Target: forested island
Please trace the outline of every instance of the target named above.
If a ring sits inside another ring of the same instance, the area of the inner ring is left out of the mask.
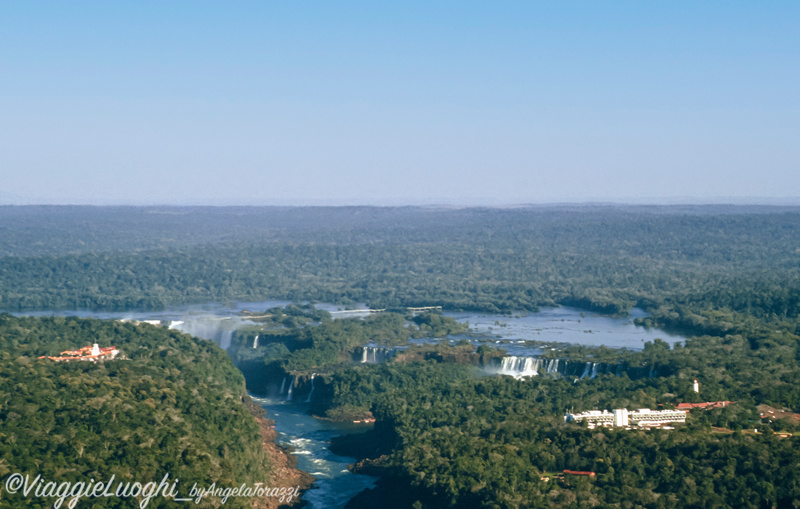
[[[89,414],[94,422],[146,431],[113,433],[158,440],[160,425],[176,426],[166,418],[149,422],[104,410],[102,397],[164,401],[167,408],[222,413],[246,429],[220,447],[242,452],[226,472],[194,468],[209,460],[176,454],[180,448],[163,438],[164,457],[152,451],[87,456],[95,463],[57,455],[57,421],[48,425],[47,406],[35,396],[4,406],[0,446],[26,468],[39,468],[40,447],[49,448],[52,475],[69,467],[74,477],[121,467],[160,473],[167,466],[203,480],[243,479],[269,469],[269,461],[246,454],[237,440],[259,440],[258,431],[242,412],[243,379],[255,393],[276,390],[289,378],[315,415],[329,419],[376,420],[366,435],[340,438],[332,447],[360,459],[355,469],[381,476],[377,486],[352,500],[351,507],[787,507],[800,505],[800,440],[792,413],[800,411],[800,209],[768,207],[667,207],[565,206],[509,209],[352,208],[174,208],[0,207],[0,310],[19,312],[50,309],[155,310],[174,305],[231,300],[288,300],[298,305],[254,312],[263,318],[250,328],[237,331],[230,354],[244,377],[218,347],[154,328],[138,332],[133,325],[108,322],[3,317],[2,378],[11,387],[44,387],[62,402],[58,380],[119,377],[124,365],[47,365],[29,359],[66,349],[61,328],[119,329],[132,363],[138,354],[154,386],[129,395],[139,382],[133,379],[82,402],[62,421],[80,429]],[[409,306],[511,313],[561,305],[622,317],[635,306],[648,312],[640,324],[680,331],[690,339],[673,347],[655,340],[638,352],[574,346],[545,351],[544,357],[617,366],[589,379],[555,374],[523,379],[488,375],[485,368],[504,352],[468,343],[417,345],[410,340],[464,334],[464,326],[436,312],[409,313]],[[735,401],[724,408],[693,410],[676,430],[591,429],[563,422],[566,409],[673,408],[680,402]],[[225,398],[205,396],[202,404],[179,398],[180,376],[198,377],[191,362],[202,354],[215,358],[213,376]],[[387,312],[365,318],[335,319],[307,304],[318,300],[347,306],[362,302]],[[356,357],[365,344],[396,349],[382,363],[363,363]],[[46,433],[47,441],[11,432],[22,422]],[[786,418],[762,419],[760,405],[785,410]],[[220,444],[226,423],[219,423],[206,433]],[[137,348],[136,333],[154,339],[148,348]],[[593,472],[593,477],[555,475],[565,470]],[[691,389],[694,378],[702,381],[702,396]],[[169,346],[163,356],[155,343]],[[89,441],[84,450],[101,449]]]

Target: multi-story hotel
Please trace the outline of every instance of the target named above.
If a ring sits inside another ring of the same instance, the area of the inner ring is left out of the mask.
[[[661,427],[673,423],[684,423],[686,418],[686,410],[652,410],[644,408],[633,411],[625,409],[615,409],[613,413],[606,410],[601,411],[597,410],[587,411],[577,414],[565,414],[565,422],[587,422],[590,429],[597,426],[618,427],[629,427],[633,426],[646,427]]]

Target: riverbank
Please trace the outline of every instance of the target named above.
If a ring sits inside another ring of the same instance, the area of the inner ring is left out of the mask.
[[[312,487],[315,479],[312,475],[297,468],[297,459],[286,451],[283,447],[278,444],[278,435],[274,428],[275,422],[267,417],[265,411],[262,406],[247,396],[244,403],[259,425],[263,448],[270,460],[272,467],[269,477],[264,483],[271,487],[298,487],[301,494]],[[267,498],[254,501],[253,507],[269,509],[287,508],[291,507],[295,509],[303,507],[307,504],[300,495],[289,503],[282,503],[274,498]]]
[[[252,401],[262,404],[269,417],[276,420],[274,431],[278,434],[278,444],[285,444],[291,449],[291,457],[297,459],[297,467],[313,475],[315,480],[312,486],[302,494],[302,499],[308,503],[304,508],[311,509],[343,509],[353,497],[362,491],[373,486],[376,478],[370,476],[353,474],[348,468],[357,459],[353,457],[344,457],[334,453],[329,449],[331,441],[336,437],[351,431],[360,426],[353,424],[346,426],[327,420],[320,420],[309,415],[307,406],[301,403],[291,403],[282,398],[278,399],[257,397],[251,394]]]

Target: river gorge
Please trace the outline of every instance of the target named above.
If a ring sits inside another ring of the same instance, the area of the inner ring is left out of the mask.
[[[643,328],[632,323],[634,318],[646,316],[642,310],[634,309],[628,318],[611,318],[569,308],[547,308],[537,313],[522,313],[510,316],[475,313],[449,312],[444,314],[470,326],[470,333],[445,338],[413,340],[417,343],[457,343],[461,341],[505,350],[507,354],[481,366],[486,373],[513,376],[520,378],[547,375],[589,380],[602,373],[626,374],[632,378],[655,376],[660,374],[621,364],[571,361],[552,357],[540,358],[546,349],[556,350],[558,344],[575,344],[641,350],[645,342],[660,338],[670,344],[685,338],[657,330]],[[352,474],[347,467],[355,459],[334,455],[328,448],[331,439],[342,433],[364,430],[368,425],[343,426],[311,417],[307,412],[316,382],[324,385],[324,380],[315,380],[315,372],[301,378],[284,372],[266,380],[260,388],[248,387],[251,397],[266,409],[268,417],[275,420],[280,442],[289,447],[298,458],[298,466],[316,477],[315,487],[305,493],[303,498],[311,508],[343,508],[350,498],[374,484],[374,477]],[[216,343],[225,350],[229,348],[237,329],[255,324],[242,314],[246,310],[257,312],[290,303],[281,301],[239,303],[231,305],[210,304],[202,306],[178,307],[159,312],[130,312],[120,313],[77,311],[40,312],[24,314],[43,316],[76,316],[109,319],[145,321],[169,327]],[[369,344],[352,351],[353,363],[375,364],[385,362],[403,348]],[[363,316],[369,312],[365,309],[344,311],[333,305],[316,305],[330,312],[334,318]],[[257,335],[249,347],[259,348]]]

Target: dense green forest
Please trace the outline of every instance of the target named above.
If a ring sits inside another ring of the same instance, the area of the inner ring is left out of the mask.
[[[501,351],[464,342],[407,346],[407,340],[424,331],[418,324],[440,323],[432,336],[448,332],[449,320],[432,313],[418,316],[393,314],[334,320],[308,305],[268,310],[261,324],[239,331],[232,354],[254,386],[261,386],[258,376],[274,372],[273,387],[290,374],[294,381],[315,372],[315,391],[307,398],[312,414],[341,420],[377,418],[375,428],[364,435],[350,435],[335,442],[335,451],[361,458],[357,471],[382,476],[377,487],[354,498],[350,507],[686,507],[790,507],[800,500],[800,438],[775,435],[800,429],[794,418],[763,422],[756,406],[766,404],[797,409],[800,405],[800,372],[797,347],[800,341],[789,318],[759,317],[728,311],[657,308],[644,322],[655,325],[667,319],[694,336],[672,347],[660,340],[646,343],[641,352],[574,345],[546,351],[545,356],[580,363],[587,361],[626,366],[653,376],[628,377],[629,370],[612,370],[595,378],[575,379],[556,373],[523,380],[491,375],[485,368]],[[592,430],[563,422],[563,415],[571,410],[626,408],[674,408],[679,402],[736,401],[728,407],[693,411],[685,424],[674,430]],[[403,346],[382,364],[362,364],[347,353],[366,343]],[[566,469],[596,472],[596,479],[562,478],[553,475]],[[692,390],[692,379],[701,379],[701,395]],[[256,334],[260,337],[258,348],[251,348]]]
[[[380,500],[384,507],[520,507],[754,507],[789,506],[798,499],[797,439],[780,439],[771,433],[719,432],[710,426],[734,423],[740,426],[758,422],[758,413],[747,403],[691,415],[687,424],[675,430],[631,431],[607,429],[590,430],[562,423],[563,406],[572,404],[603,408],[652,405],[671,382],[633,381],[613,377],[580,384],[544,377],[521,382],[508,377],[467,378],[463,369],[429,364],[402,368],[359,368],[377,371],[372,377],[388,376],[394,386],[390,394],[373,394],[373,411],[379,423],[367,437],[348,437],[339,446],[343,451],[360,453],[375,460],[361,464],[361,470],[386,476],[377,489],[356,499],[354,507],[368,507]],[[597,475],[595,480],[574,479],[563,482],[541,480],[541,476],[565,469],[594,471]],[[367,392],[369,383],[350,373],[337,382]]]
[[[639,367],[656,375],[630,378],[625,370],[577,380],[555,373],[522,380],[487,374],[487,360],[503,352],[468,343],[409,346],[380,364],[361,364],[342,353],[376,338],[412,337],[414,318],[391,315],[361,319],[305,321],[302,326],[243,332],[233,353],[241,366],[254,361],[260,368],[247,370],[248,379],[269,371],[298,378],[313,371],[318,375],[309,408],[312,413],[334,419],[377,418],[375,428],[364,435],[345,436],[335,444],[335,451],[362,458],[357,470],[382,477],[377,487],[353,499],[351,507],[739,507],[789,507],[800,501],[800,437],[776,436],[775,432],[798,432],[798,422],[790,418],[763,423],[756,406],[766,404],[796,408],[800,405],[800,372],[797,361],[798,336],[774,325],[787,322],[719,314],[698,316],[706,321],[715,319],[726,329],[718,335],[698,335],[672,347],[660,340],[646,343],[642,352],[572,345],[547,352],[547,356],[579,362],[588,360]],[[563,415],[572,409],[673,408],[680,402],[735,400],[725,408],[693,411],[685,424],[674,430],[595,430],[564,423]],[[594,480],[552,477],[565,469],[596,472]],[[272,310],[271,328],[285,322],[301,308],[290,306],[288,314]],[[249,349],[256,331],[269,342]],[[701,379],[701,395],[692,390],[692,379]],[[392,338],[388,344],[403,344]]]
[[[574,346],[546,352],[545,356],[648,368],[658,375],[651,377],[603,374],[593,379],[542,376],[527,380],[487,375],[480,365],[497,352],[475,351],[473,345],[412,347],[381,365],[361,365],[352,355],[362,344],[403,345],[411,338],[455,333],[458,327],[434,313],[417,316],[393,312],[365,319],[334,320],[306,305],[270,310],[257,326],[237,331],[231,354],[250,382],[264,386],[317,374],[310,411],[332,418],[371,414],[378,420],[369,434],[341,441],[334,446],[363,460],[356,468],[382,476],[377,488],[354,499],[352,507],[800,507],[800,436],[779,437],[773,432],[797,430],[796,420],[762,421],[756,407],[765,404],[800,412],[800,209],[755,207],[563,207],[506,209],[350,208],[184,208],[0,207],[0,310],[17,311],[40,309],[153,310],[180,304],[216,301],[278,299],[300,302],[361,303],[397,311],[407,307],[426,306],[505,313],[563,304],[623,316],[635,305],[650,313],[640,324],[678,330],[690,339],[674,348],[656,340],[639,352]],[[693,411],[685,424],[674,430],[591,430],[562,422],[565,410],[670,406],[700,399],[737,401],[727,408]],[[596,471],[595,479],[551,476],[564,469]],[[694,378],[702,380],[702,397],[689,389]]]
[[[42,211],[2,207],[6,220],[0,227],[5,255],[0,260],[0,309],[11,311],[42,309],[160,309],[174,304],[230,300],[286,299],[342,303],[365,302],[377,308],[434,305],[455,309],[495,311],[534,310],[543,305],[574,305],[611,313],[623,313],[635,305],[647,308],[661,304],[722,307],[757,315],[798,316],[800,213],[794,209],[757,213],[734,209],[550,208],[510,210],[480,209],[455,210],[346,208],[342,209],[223,209],[215,215],[213,209],[119,210],[87,208]]]
[[[120,483],[161,481],[166,474],[178,480],[185,497],[194,483],[229,487],[266,481],[272,467],[263,449],[259,425],[244,403],[244,380],[225,353],[214,344],[155,326],[74,318],[16,318],[3,313],[0,318],[0,478],[16,473],[58,482],[110,481],[112,475]],[[95,343],[105,346],[116,346],[121,352],[119,359],[103,362],[58,362],[39,358]],[[55,500],[2,493],[0,500],[15,507],[51,507]],[[92,507],[135,507],[137,500],[109,498],[91,500]],[[174,502],[157,496],[147,507],[174,507]],[[226,507],[250,507],[242,499],[230,500]]]
[[[316,415],[343,420],[376,417],[376,428],[362,436],[350,435],[334,443],[336,451],[361,458],[358,471],[382,476],[378,487],[353,499],[351,507],[741,507],[784,507],[800,501],[800,438],[776,436],[776,432],[797,432],[798,422],[790,418],[763,423],[756,406],[766,404],[796,408],[800,405],[800,372],[797,361],[798,336],[782,327],[788,320],[755,319],[732,313],[692,314],[699,334],[672,347],[660,340],[646,343],[641,352],[572,345],[547,351],[545,356],[578,362],[588,361],[636,367],[656,375],[630,378],[627,371],[609,372],[594,378],[573,379],[556,373],[523,380],[487,374],[486,365],[502,351],[463,342],[407,346],[381,364],[361,364],[346,353],[364,343],[399,345],[422,332],[414,324],[434,322],[434,314],[403,317],[396,314],[333,321],[310,306],[268,310],[263,324],[240,331],[231,354],[256,386],[259,374],[276,373],[272,385],[291,374],[296,381],[314,371],[317,376],[308,409]],[[730,407],[693,411],[677,430],[588,430],[581,426],[564,424],[563,415],[572,409],[673,408],[680,402],[732,400]],[[552,477],[563,469],[595,471],[593,480]],[[692,379],[701,379],[701,395],[692,391]],[[260,338],[258,348],[251,348],[256,333]],[[653,322],[661,319],[659,314],[646,319]],[[707,326],[716,322],[717,334]]]

